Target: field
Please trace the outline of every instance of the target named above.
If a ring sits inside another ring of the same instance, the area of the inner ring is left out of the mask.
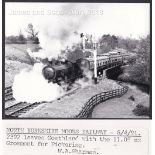
[[[95,107],[92,114],[91,118],[148,118],[148,116],[135,116],[132,111],[139,104],[149,107],[149,95],[142,92],[135,87],[131,86],[128,87],[130,87],[128,93],[123,96],[119,98],[115,98],[104,102]],[[42,106],[43,107],[38,107],[36,111],[29,111],[31,112],[22,116],[25,117],[34,116],[53,117],[58,117],[59,116],[59,112],[61,111],[63,117],[67,116],[70,117],[79,110],[83,103],[79,102],[81,98],[85,98],[86,102],[89,99],[85,97],[91,96],[90,92],[91,94],[92,92],[92,96],[95,95],[95,90],[100,89],[102,90],[100,91],[107,91],[115,89],[119,87],[116,82],[112,80],[106,79],[106,80],[102,82],[102,85],[98,84],[98,87],[94,87],[93,90],[88,87],[80,90],[75,94],[60,101],[56,101],[53,103],[47,103]],[[14,78],[15,75],[19,73],[22,69],[26,69],[30,70],[34,64],[33,60],[29,55],[26,50],[29,48],[33,50],[39,47],[37,45],[29,44],[6,44],[5,49],[5,86],[9,86],[13,84]],[[134,97],[134,101],[129,98],[132,96]],[[71,103],[73,102],[73,97],[75,102],[76,103]],[[83,92],[81,97],[81,92]],[[89,94],[88,96],[86,95]]]

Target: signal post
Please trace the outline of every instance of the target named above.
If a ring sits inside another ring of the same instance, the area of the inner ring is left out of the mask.
[[[95,36],[93,39],[93,51],[89,51],[92,53],[93,53],[94,63],[94,83],[97,84],[97,48],[98,44],[96,40],[95,41]],[[81,37],[82,39],[83,53],[85,53],[85,45],[86,39],[87,39],[83,33],[82,33]]]
[[[97,43],[95,42],[93,42],[93,48],[94,62],[94,83],[97,84]]]

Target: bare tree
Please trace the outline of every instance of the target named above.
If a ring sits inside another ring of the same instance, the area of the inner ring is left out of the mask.
[[[38,34],[40,32],[35,30],[33,25],[31,24],[33,23],[29,23],[27,27],[26,32],[29,34],[28,37],[29,38],[33,41],[35,42],[33,43],[39,43]]]

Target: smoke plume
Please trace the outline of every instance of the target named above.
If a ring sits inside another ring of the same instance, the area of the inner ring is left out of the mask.
[[[39,36],[40,46],[43,48],[38,52],[45,53],[40,55],[40,56],[47,57],[50,61],[52,57],[56,58],[59,54],[60,56],[61,51],[67,48],[71,48],[73,45],[78,43],[81,42],[80,33],[82,33],[81,30],[82,26],[86,24],[90,17],[89,15],[81,15],[83,14],[76,15],[75,12],[77,10],[86,10],[92,7],[93,6],[88,5],[86,8],[86,5],[66,4],[61,7],[61,12],[65,13],[62,15],[56,15],[51,16],[51,18],[44,19],[44,21],[39,25],[40,29]]]

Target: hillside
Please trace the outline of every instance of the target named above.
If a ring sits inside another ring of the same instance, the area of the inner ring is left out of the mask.
[[[31,69],[33,62],[33,61],[27,53],[27,48],[31,48],[34,49],[36,45],[28,44],[6,44],[5,47],[5,86],[9,86],[12,85],[13,81],[15,75],[19,73],[22,69]]]

